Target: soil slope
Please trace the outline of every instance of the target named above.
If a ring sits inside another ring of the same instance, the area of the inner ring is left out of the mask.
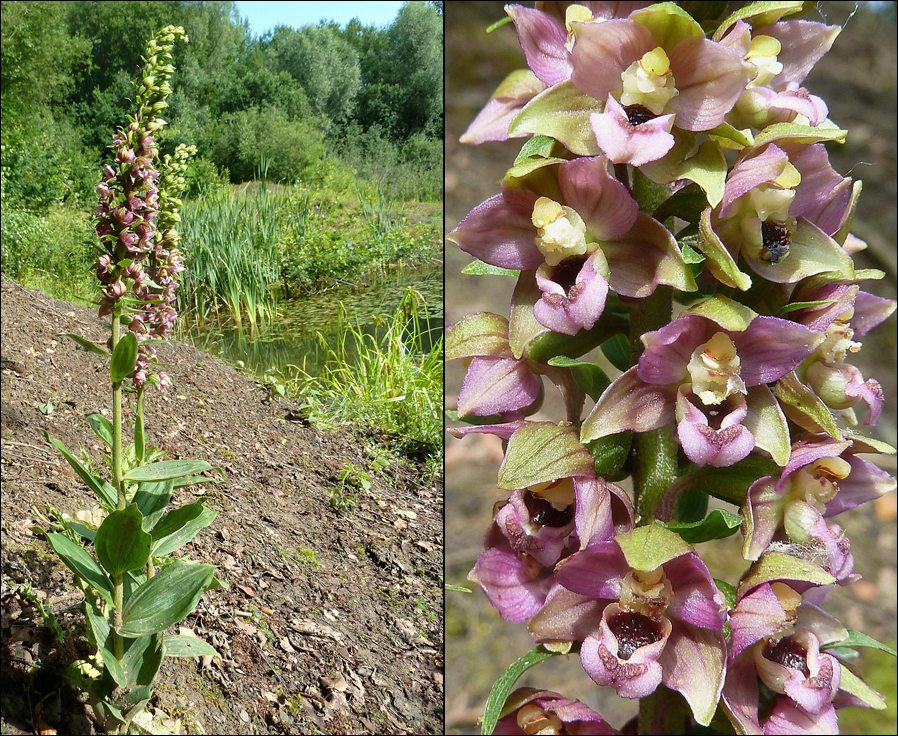
[[[149,392],[146,410],[150,441],[175,458],[200,458],[225,471],[225,485],[203,487],[219,517],[183,553],[191,559],[214,564],[231,589],[210,591],[186,624],[224,655],[211,662],[165,659],[152,706],[177,719],[188,733],[440,733],[442,729],[442,494],[436,485],[422,487],[413,469],[402,465],[371,474],[374,483],[353,508],[339,513],[329,504],[329,490],[339,485],[338,472],[347,464],[370,468],[361,439],[350,432],[321,432],[304,425],[291,402],[274,399],[240,373],[186,344],[160,345],[160,360],[175,382],[169,393]],[[73,306],[5,280],[2,284],[2,519],[3,733],[29,733],[46,724],[62,733],[85,733],[92,727],[74,697],[54,675],[83,649],[81,595],[45,543],[29,530],[37,519],[32,509],[46,502],[70,514],[93,504],[92,498],[65,462],[43,438],[43,430],[99,460],[102,448],[82,417],[92,411],[108,412],[110,402],[102,359],[58,335],[70,331],[101,343],[107,335],[93,310]],[[58,617],[67,634],[64,644],[56,645],[35,610],[14,593],[20,583],[30,584]],[[192,501],[191,490],[176,491],[175,504]],[[37,407],[49,402],[55,408],[46,416]],[[33,663],[45,666],[29,675]]]

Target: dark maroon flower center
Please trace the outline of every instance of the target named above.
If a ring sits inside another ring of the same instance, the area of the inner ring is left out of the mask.
[[[649,121],[657,117],[650,109],[638,104],[634,104],[623,108],[627,116],[629,124],[633,126],[637,126]]]
[[[810,673],[807,664],[807,648],[792,637],[785,637],[774,643],[769,641],[765,646],[763,652],[764,658],[782,665],[788,668],[800,671],[807,677]]]
[[[784,223],[770,221],[762,223],[762,246],[761,256],[762,260],[775,264],[788,254],[790,242],[790,234]]]
[[[569,293],[575,284],[578,276],[588,256],[574,256],[563,261],[553,268],[552,273],[552,280],[563,288],[566,293]]]
[[[657,642],[662,638],[662,632],[660,622],[656,622],[642,614],[634,612],[619,612],[609,617],[608,624],[612,632],[618,640],[618,657],[627,661],[638,648]]]
[[[557,509],[548,501],[528,491],[524,493],[524,501],[530,515],[532,522],[542,527],[558,528],[567,525],[573,519],[573,506],[571,505],[561,510]]]

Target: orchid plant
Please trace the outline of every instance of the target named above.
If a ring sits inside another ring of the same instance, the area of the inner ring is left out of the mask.
[[[165,633],[192,612],[203,592],[219,584],[211,566],[171,556],[218,516],[199,499],[172,509],[167,508],[175,490],[216,479],[201,475],[213,468],[199,460],[164,460],[162,452],[148,444],[144,417],[144,390],[152,384],[164,391],[172,382],[157,366],[156,344],[166,337],[177,315],[173,306],[182,264],[177,228],[186,163],[196,148],[181,145],[160,160],[156,139],[167,123],[162,117],[170,87],[172,51],[176,40],[188,41],[183,27],[167,26],[148,42],[136,98],[136,111],[112,138],[113,162],[104,167],[96,213],[99,257],[95,268],[100,283],[99,316],[108,317],[111,336],[105,347],[71,334],[80,346],[107,358],[112,397],[112,421],[99,412],[86,416],[92,429],[109,450],[105,458],[110,474],[93,467],[87,457],[77,457],[58,439],[47,437],[98,499],[95,507],[72,518],[56,514],[48,530],[40,531],[74,576],[83,593],[88,636],[97,650],[92,658],[74,663],[66,675],[87,693],[98,720],[108,732],[158,732],[145,710],[163,657],[215,656],[215,649],[194,635]],[[133,443],[122,442],[126,398],[133,404]]]
[[[825,102],[801,86],[816,62],[830,49],[841,28],[795,17],[803,2],[753,2],[722,19],[719,3],[690,3],[693,15],[674,3],[588,2],[505,6],[528,65],[506,78],[461,138],[470,144],[527,138],[496,194],[472,209],[447,238],[476,259],[464,273],[516,279],[508,317],[485,312],[466,316],[448,329],[446,358],[468,361],[451,432],[458,437],[484,432],[502,438],[504,453],[497,484],[511,495],[498,505],[482,552],[469,576],[504,620],[526,625],[535,645],[496,682],[483,717],[483,733],[619,733],[589,707],[550,690],[510,689],[523,671],[550,657],[577,653],[586,676],[624,698],[640,699],[638,720],[626,733],[837,734],[836,710],[853,704],[884,709],[885,701],[848,667],[860,647],[890,648],[844,626],[821,609],[829,590],[857,579],[848,538],[832,518],[895,489],[895,480],[866,457],[896,450],[858,429],[874,425],[884,402],[882,388],[850,363],[864,335],[894,312],[897,303],[861,291],[860,283],[884,274],[856,266],[852,256],[866,247],[850,230],[862,184],[834,171],[825,144],[844,142],[847,133],[830,120]],[[739,533],[746,569],[740,580],[715,580],[697,545]],[[560,391],[556,421],[531,418],[543,405],[546,379]]]

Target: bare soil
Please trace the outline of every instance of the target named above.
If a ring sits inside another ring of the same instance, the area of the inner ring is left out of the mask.
[[[223,469],[225,484],[176,492],[175,503],[190,502],[193,493],[205,493],[220,516],[183,551],[191,559],[212,564],[229,588],[209,591],[185,623],[223,655],[211,661],[165,659],[151,708],[179,720],[187,733],[442,733],[442,491],[436,483],[422,481],[421,469],[405,463],[374,473],[370,492],[358,491],[355,507],[339,512],[330,504],[330,490],[339,485],[338,473],[347,464],[370,468],[364,439],[350,430],[323,433],[306,425],[292,402],[275,398],[229,366],[183,343],[159,346],[160,361],[175,383],[167,393],[149,392],[146,411],[150,442],[164,449],[170,458],[197,458]],[[3,733],[92,733],[91,713],[58,675],[71,660],[87,654],[80,593],[47,544],[30,530],[37,520],[34,510],[46,503],[72,515],[95,501],[43,435],[44,429],[73,448],[84,448],[99,462],[102,448],[82,417],[91,411],[109,412],[106,371],[100,357],[79,348],[58,333],[73,332],[101,343],[107,334],[94,312],[2,280],[2,580],[2,695],[0,701]],[[15,590],[28,583],[58,618],[66,635],[57,645],[36,610]],[[55,407],[47,416],[37,408],[49,402]]]

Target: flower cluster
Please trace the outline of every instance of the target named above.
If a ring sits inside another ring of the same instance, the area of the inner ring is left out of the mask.
[[[883,403],[882,387],[851,364],[865,334],[890,316],[897,304],[861,290],[861,282],[884,274],[856,266],[852,256],[866,247],[850,230],[862,184],[835,172],[825,144],[845,140],[823,101],[801,85],[817,61],[830,49],[841,28],[795,18],[803,3],[751,3],[724,19],[694,18],[674,3],[590,2],[506,6],[529,68],[510,74],[461,138],[470,143],[528,138],[496,194],[472,209],[447,238],[479,261],[472,273],[516,278],[509,317],[490,313],[470,314],[448,329],[446,358],[468,361],[458,398],[456,437],[485,432],[502,438],[504,454],[497,485],[511,494],[498,508],[471,576],[504,620],[526,625],[535,643],[555,653],[578,652],[585,674],[625,698],[650,699],[639,732],[653,732],[651,699],[675,690],[688,721],[708,727],[720,705],[738,734],[837,733],[836,709],[849,705],[884,707],[884,701],[845,666],[859,637],[819,608],[831,588],[857,579],[848,538],[832,518],[895,489],[895,480],[863,455],[896,451],[858,429],[876,423]],[[587,707],[553,692],[524,690],[510,698],[494,733],[614,733],[613,729]],[[738,533],[747,570],[734,585],[715,579],[693,545]],[[530,419],[544,405],[544,376],[559,390],[565,415],[558,422]],[[707,511],[709,495],[737,508]],[[718,12],[709,2],[698,13]]]
[[[185,185],[183,176],[188,157],[195,152],[195,147],[179,146],[174,155],[166,155],[160,168],[158,148],[155,138],[167,123],[159,116],[167,107],[166,99],[171,91],[169,80],[175,69],[170,62],[176,39],[188,40],[183,28],[167,25],[148,43],[143,72],[137,91],[137,110],[126,129],[121,127],[113,137],[114,163],[105,166],[102,180],[97,187],[98,199],[96,232],[103,250],[96,265],[97,276],[103,285],[100,300],[100,316],[112,316],[116,321],[127,315],[129,328],[140,342],[166,336],[177,314],[172,306],[177,286],[176,279],[182,268],[175,225],[179,219],[180,202],[178,195]],[[139,360],[131,380],[138,388],[146,383],[155,352],[151,345],[141,345]],[[153,380],[163,387],[170,382],[161,372]]]

